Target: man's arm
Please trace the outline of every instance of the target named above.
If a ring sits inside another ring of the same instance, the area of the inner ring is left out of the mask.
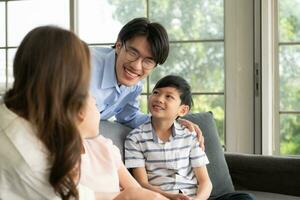
[[[161,194],[169,199],[174,200],[189,200],[191,199],[187,196],[183,194],[174,194],[162,191],[159,187],[151,185],[148,181],[147,175],[145,167],[139,167],[137,168],[133,168],[132,172],[135,179],[145,188]]]
[[[116,118],[118,122],[123,124],[132,128],[135,128],[139,126],[149,120],[149,115],[145,114],[140,111],[138,102],[136,99],[136,102],[126,104],[126,105],[121,112],[116,115]]]
[[[135,128],[149,120],[149,116],[145,114],[140,111],[140,107],[138,99],[138,96],[141,94],[142,90],[142,83],[140,83],[134,87],[136,88],[128,94],[127,93],[128,97],[129,98],[132,100],[128,100],[127,104],[123,107],[121,112],[115,115],[116,118],[118,122],[126,125],[132,128]]]
[[[204,200],[208,199],[212,190],[212,184],[209,177],[206,166],[201,166],[203,167],[199,167],[193,168],[193,170],[195,174],[198,181],[198,185],[197,194],[194,200]]]

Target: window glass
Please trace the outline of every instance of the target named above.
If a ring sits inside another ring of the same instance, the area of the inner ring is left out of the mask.
[[[5,4],[4,2],[0,2],[0,31],[1,29],[0,34],[0,47],[6,46],[5,45],[5,32],[6,34],[5,27]]]
[[[213,43],[209,42],[210,43],[189,43],[171,44],[169,56],[166,62],[161,66],[157,66],[153,72],[150,76],[150,89],[152,89],[157,81],[162,77],[169,74],[179,75],[185,78],[190,84],[193,92],[224,92],[224,47],[222,42]]]
[[[281,115],[280,116],[280,154],[283,155],[300,155],[300,114],[295,115],[283,114]]]
[[[43,25],[57,25],[64,28],[69,29],[69,0],[28,0],[26,1],[9,1],[8,4],[8,46],[18,46],[21,41],[26,34],[35,27]]]
[[[298,0],[279,0],[279,6],[278,4],[279,10],[279,38],[280,42],[300,41],[300,16],[299,12],[300,8],[300,1]]]
[[[211,111],[215,120],[217,127],[220,140],[220,141],[223,146],[224,142],[224,131],[225,133],[224,124],[224,104],[225,106],[224,99],[224,95],[193,95],[193,100],[194,104],[191,110],[191,112],[206,112]]]
[[[79,35],[82,39],[88,43],[114,43],[122,26],[130,20],[136,17],[146,17],[146,1],[134,0],[100,0],[88,0],[90,1],[83,0],[79,0],[79,7],[78,5],[79,13]]]
[[[147,113],[148,111],[148,107],[147,103],[149,102],[147,102],[148,98],[147,95],[140,95],[138,98],[139,103],[140,107],[140,109],[143,113]]]
[[[82,39],[87,42],[94,45],[101,43],[112,44],[116,41],[117,35],[124,24],[136,17],[147,17],[147,12],[151,21],[155,21],[161,23],[167,30],[171,41],[169,57],[163,65],[154,69],[149,78],[144,80],[143,94],[139,98],[140,107],[142,112],[147,113],[147,94],[151,93],[152,88],[157,81],[165,75],[172,74],[183,76],[191,84],[194,97],[195,105],[191,112],[212,111],[216,120],[218,129],[222,143],[224,144],[224,78],[224,9],[223,0],[218,0],[214,1],[204,0],[199,1],[195,0],[187,1],[182,0],[176,1],[166,0],[162,1],[156,0],[147,1],[133,0],[89,0],[91,1],[78,0],[79,4],[79,34]],[[198,95],[199,92],[208,92],[213,95]]]
[[[5,92],[6,88],[6,64],[5,55],[5,51],[4,49],[0,49],[0,95],[1,95]]]
[[[279,64],[280,86],[280,110],[289,110],[287,111],[296,110],[300,110],[300,86],[299,88],[300,82],[300,45],[289,45],[285,46],[281,46],[279,49]]]
[[[215,1],[207,0],[176,0],[178,1],[170,0],[153,0],[149,2],[149,15],[150,19],[160,22],[167,29],[169,34],[170,40],[188,40],[211,39],[223,39],[224,27],[223,23],[224,17],[224,11],[223,0],[213,0]]]
[[[13,63],[14,57],[16,53],[16,50],[18,49],[12,48],[14,49],[9,49],[8,52],[8,89],[11,88],[12,85],[14,80],[13,73]]]
[[[299,88],[300,80],[300,44],[299,46],[300,38],[300,15],[299,11],[300,7],[300,0],[278,0],[278,8],[279,48],[279,112],[280,133],[279,138],[280,144],[279,151],[281,155],[293,155],[300,154],[300,86]]]

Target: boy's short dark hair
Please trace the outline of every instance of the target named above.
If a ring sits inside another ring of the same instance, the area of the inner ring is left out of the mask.
[[[191,88],[187,81],[183,78],[179,76],[172,75],[168,75],[160,79],[156,84],[153,89],[154,90],[160,88],[168,87],[172,87],[178,90],[179,94],[180,92],[181,105],[188,105],[191,110],[192,104],[193,106],[193,101],[192,97]]]
[[[128,40],[129,40],[136,36],[146,36],[147,39],[151,47],[152,55],[153,53],[154,61],[158,64],[163,64],[167,58],[169,53],[169,42],[167,33],[164,27],[160,24],[155,22],[151,22],[146,18],[135,18],[126,24],[125,24],[118,34],[118,41],[122,43],[122,45]]]

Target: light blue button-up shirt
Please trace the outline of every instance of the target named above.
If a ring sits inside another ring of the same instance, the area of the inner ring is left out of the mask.
[[[115,70],[115,49],[111,48],[97,47],[92,47],[91,50],[92,65],[91,84],[91,90],[92,94],[96,100],[98,109],[101,114],[101,119],[106,120],[114,116],[118,122],[129,126],[135,128],[144,123],[149,119],[148,115],[142,113],[139,108],[139,104],[137,98],[142,91],[143,82],[138,82],[136,85],[129,87],[123,85],[119,86],[117,82]]]

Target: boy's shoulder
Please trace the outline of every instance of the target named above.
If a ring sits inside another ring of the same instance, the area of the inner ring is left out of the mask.
[[[192,135],[194,137],[198,136],[197,135],[195,131],[191,131],[193,132],[189,131],[189,129],[188,128],[180,124],[179,122],[175,121],[174,124],[174,131],[176,131],[176,135],[177,134],[184,137],[185,136],[190,136]]]
[[[134,138],[138,139],[142,138],[146,136],[150,133],[152,133],[152,125],[150,120],[141,125],[129,132],[129,135],[128,133],[127,138]]]

